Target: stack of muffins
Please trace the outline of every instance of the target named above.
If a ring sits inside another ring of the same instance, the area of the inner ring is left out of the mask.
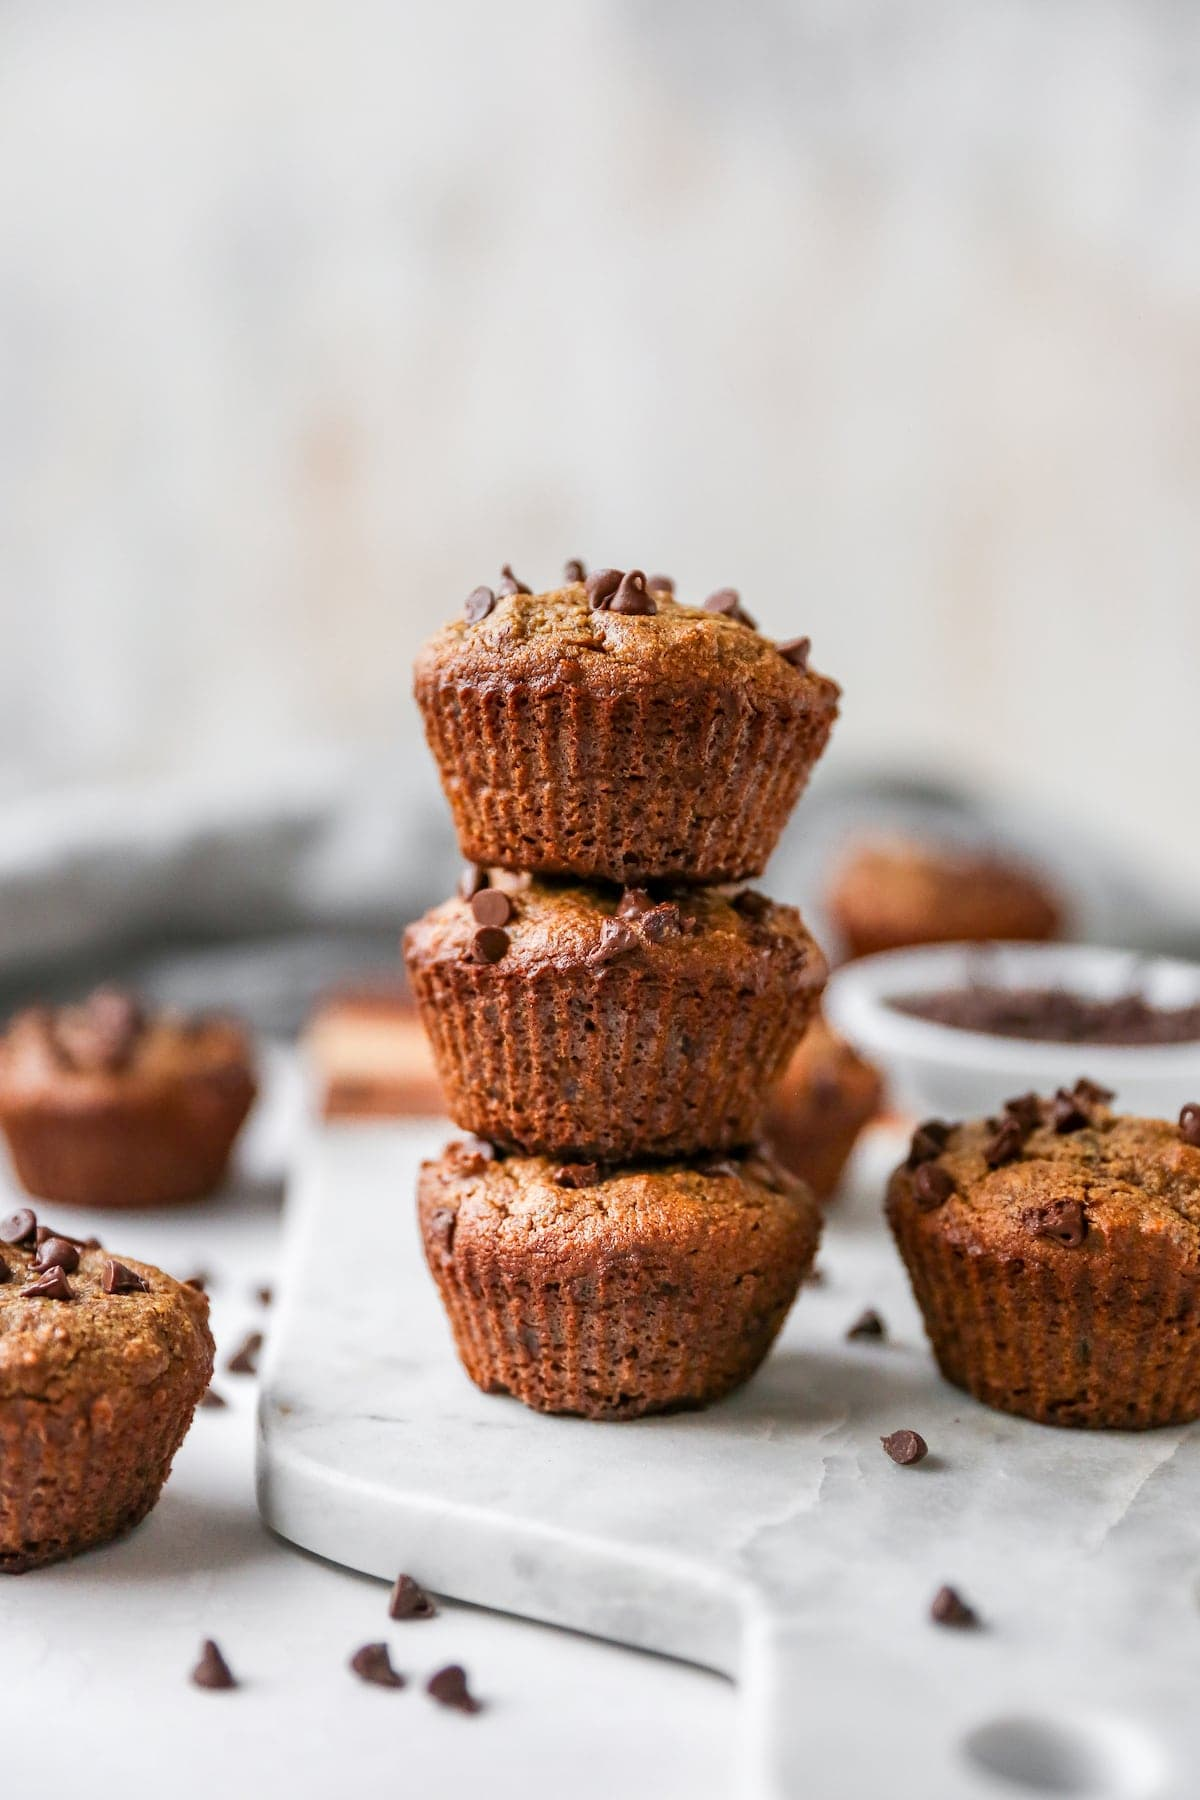
[[[761,870],[828,737],[837,709],[838,687],[809,668],[807,639],[778,644],[760,635],[731,589],[694,608],[677,602],[668,578],[569,564],[562,587],[535,595],[506,569],[499,589],[479,588],[417,659],[416,692],[468,866],[460,892],[407,930],[406,963],[453,1119],[473,1135],[421,1169],[418,1201],[424,1248],[469,1376],[487,1392],[512,1394],[536,1409],[614,1419],[711,1401],[747,1379],[768,1351],[815,1253],[820,1214],[808,1190],[755,1144],[765,1101],[816,1009],[826,973],[822,956],[796,912],[742,886]]]

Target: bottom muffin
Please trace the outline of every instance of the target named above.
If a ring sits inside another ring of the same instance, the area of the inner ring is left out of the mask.
[[[1084,1081],[1048,1100],[1027,1094],[1009,1102],[999,1117],[954,1127],[933,1120],[917,1128],[908,1160],[892,1175],[886,1212],[943,1375],[989,1406],[1048,1424],[1136,1429],[1182,1423],[1200,1417],[1200,1108],[1185,1108],[1180,1123],[1113,1115],[1107,1092]]]
[[[141,1262],[119,1262],[102,1249],[46,1231],[28,1208],[0,1221],[0,1572],[16,1573],[65,1558],[114,1538],[140,1522],[156,1501],[212,1372],[213,1349],[206,1296]]]
[[[662,1410],[707,1405],[746,1381],[767,1354],[816,1251],[820,1214],[806,1187],[761,1154],[621,1170],[518,1156],[500,1158],[488,1143],[470,1141],[450,1145],[439,1160],[422,1165],[417,1206],[426,1257],[450,1319],[459,1355],[471,1379],[488,1393],[509,1393],[536,1410],[626,1420]]]

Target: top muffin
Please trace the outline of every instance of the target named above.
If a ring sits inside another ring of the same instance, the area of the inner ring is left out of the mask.
[[[549,592],[475,590],[461,618],[442,628],[417,657],[415,689],[465,857],[478,864],[625,882],[664,879],[698,882],[733,881],[760,873],[829,735],[837,710],[838,686],[807,667],[807,640],[778,645],[757,632],[731,589],[691,607],[636,571],[602,571]]]

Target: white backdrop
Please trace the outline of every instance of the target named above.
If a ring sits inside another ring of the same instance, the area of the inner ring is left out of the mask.
[[[1194,780],[1200,757],[1200,16],[1185,5],[1086,0],[761,0],[754,7],[669,0],[175,1],[9,0],[0,19],[0,775],[9,789],[141,770],[244,770],[321,745],[416,743],[406,667],[419,638],[508,557],[529,580],[548,580],[565,556],[670,569],[690,595],[733,582],[768,629],[814,635],[817,661],[844,681],[847,705],[832,755],[971,775],[1109,828],[1153,868],[1200,887]]]

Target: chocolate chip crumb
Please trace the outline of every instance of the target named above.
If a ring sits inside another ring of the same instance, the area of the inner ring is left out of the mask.
[[[1087,1219],[1081,1203],[1076,1200],[1065,1199],[1048,1203],[1041,1207],[1025,1210],[1021,1215],[1021,1222],[1033,1236],[1051,1239],[1066,1248],[1077,1248],[1082,1244],[1087,1230]]]
[[[585,586],[591,610],[600,610],[605,608],[609,600],[621,585],[623,578],[623,571],[607,568],[594,571],[586,580]]]
[[[119,1261],[109,1258],[105,1264],[102,1277],[103,1288],[106,1293],[114,1295],[149,1291],[149,1284],[138,1274]]]
[[[1010,1115],[1000,1125],[994,1136],[985,1144],[983,1152],[985,1161],[989,1168],[996,1169],[1019,1158],[1025,1142],[1025,1133],[1017,1119]]]
[[[616,591],[608,602],[607,608],[610,612],[631,616],[651,616],[657,613],[657,603],[648,590],[644,573],[639,570],[632,570],[625,574]]]
[[[213,1690],[224,1690],[236,1688],[238,1684],[216,1643],[212,1640],[205,1640],[199,1660],[191,1672],[191,1681],[198,1687]]]
[[[1200,1103],[1187,1103],[1181,1109],[1178,1122],[1180,1134],[1184,1142],[1194,1147],[1200,1147]]]
[[[510,565],[506,564],[502,566],[502,579],[498,586],[498,593],[505,596],[517,594],[528,595],[533,591],[515,576]]]
[[[847,1340],[866,1339],[882,1339],[886,1337],[886,1328],[880,1314],[872,1308],[867,1308],[849,1328],[846,1333]]]
[[[34,1259],[34,1267],[40,1271],[57,1266],[69,1273],[77,1269],[80,1261],[79,1251],[72,1242],[61,1236],[49,1235],[39,1244]]]
[[[270,1285],[263,1284],[255,1290],[255,1297],[261,1306],[268,1307],[273,1304],[274,1290]]]
[[[935,1162],[928,1162],[920,1165],[915,1172],[912,1183],[912,1192],[917,1205],[924,1211],[932,1211],[946,1203],[956,1191],[956,1181],[947,1169]]]
[[[979,1624],[978,1616],[970,1606],[966,1604],[954,1588],[944,1585],[934,1597],[930,1609],[931,1620],[940,1625],[959,1627],[973,1627]]]
[[[350,1659],[350,1669],[365,1682],[392,1689],[403,1688],[406,1680],[392,1667],[388,1647],[384,1642],[364,1644]]]
[[[569,559],[564,566],[563,575],[564,582],[568,584],[582,583],[586,577],[585,563],[578,559]]]
[[[429,1678],[426,1687],[427,1693],[441,1705],[471,1714],[481,1711],[481,1703],[470,1694],[464,1669],[458,1665],[450,1665],[441,1669]]]
[[[494,927],[484,927],[475,931],[472,942],[473,957],[475,961],[486,964],[495,964],[503,958],[509,948],[510,940],[508,935],[504,930]]]
[[[31,1209],[21,1208],[0,1223],[0,1242],[14,1246],[24,1243],[34,1238],[37,1228],[36,1216]]]
[[[492,589],[486,586],[478,586],[468,595],[464,605],[464,615],[468,623],[478,623],[490,614],[496,603],[496,596]]]
[[[882,1437],[880,1441],[885,1452],[892,1461],[902,1466],[914,1465],[923,1460],[928,1452],[927,1443],[920,1434],[910,1429],[900,1429],[886,1436]]]
[[[246,1336],[240,1346],[227,1361],[225,1366],[228,1372],[253,1376],[258,1372],[257,1359],[263,1344],[263,1334],[258,1331],[251,1331]]]
[[[561,1165],[554,1170],[553,1180],[555,1185],[573,1189],[586,1188],[597,1184],[600,1179],[600,1168],[596,1162],[578,1162]]]
[[[777,648],[782,657],[800,671],[806,671],[808,664],[808,659],[811,652],[811,640],[807,635],[777,643]]]
[[[216,1388],[208,1387],[200,1398],[199,1406],[206,1409],[227,1409],[228,1403]]]
[[[391,1619],[401,1621],[430,1619],[436,1615],[436,1606],[426,1591],[409,1574],[399,1574],[389,1596],[388,1614]]]
[[[62,1268],[56,1265],[50,1268],[35,1281],[21,1290],[22,1297],[36,1297],[67,1301],[74,1299],[73,1291]]]
[[[459,881],[458,892],[461,899],[471,901],[477,893],[488,887],[490,878],[486,869],[476,863],[466,864]]]
[[[471,898],[470,905],[475,921],[479,926],[497,928],[505,926],[513,916],[513,906],[509,895],[501,889],[488,887],[480,890]]]

